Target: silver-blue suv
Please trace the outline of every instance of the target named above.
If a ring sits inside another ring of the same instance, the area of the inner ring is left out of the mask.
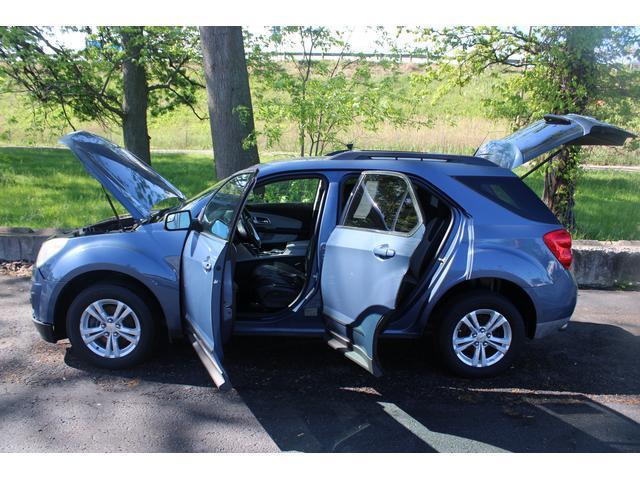
[[[187,201],[179,190],[129,152],[100,137],[84,132],[74,132],[61,140],[112,196],[130,212],[53,238],[44,243],[34,269],[31,296],[34,323],[44,339],[53,342],[69,337],[74,351],[99,367],[128,368],[149,355],[161,339],[187,337],[219,388],[231,385],[223,365],[223,348],[232,335],[319,335],[333,348],[377,376],[382,374],[377,347],[379,337],[416,338],[430,331],[443,361],[456,374],[475,377],[495,374],[510,366],[526,337],[537,338],[566,327],[576,304],[577,287],[571,272],[571,237],[537,196],[510,170],[563,145],[622,145],[632,134],[594,119],[577,115],[549,116],[501,140],[484,143],[473,156],[387,151],[342,151],[323,157],[262,164],[234,174]],[[170,199],[178,204],[161,210],[153,207]]]

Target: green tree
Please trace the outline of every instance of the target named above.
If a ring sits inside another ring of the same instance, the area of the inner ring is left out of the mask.
[[[248,37],[250,71],[255,80],[253,89],[256,100],[256,118],[263,121],[264,127],[259,133],[265,137],[269,146],[281,139],[284,127],[291,123],[295,124],[301,156],[323,154],[328,147],[336,147],[353,140],[344,138],[352,125],[359,125],[370,131],[375,131],[384,121],[399,126],[413,119],[413,111],[409,102],[397,94],[398,71],[394,62],[374,62],[351,52],[346,33],[322,27],[289,26],[285,27],[272,27],[268,35]],[[373,75],[374,67],[386,75]]]
[[[632,70],[625,61],[631,57],[638,58],[639,29],[628,27],[568,27],[564,26],[520,28],[516,27],[501,28],[480,26],[419,30],[419,37],[425,44],[432,63],[419,81],[431,87],[434,80],[440,81],[438,92],[442,93],[453,87],[466,85],[473,78],[486,72],[496,75],[497,83],[491,97],[485,100],[491,114],[508,119],[515,129],[547,113],[572,113],[585,114],[631,127],[637,127],[638,112],[634,102],[640,91],[637,71]],[[575,228],[574,200],[580,151],[578,147],[565,147],[546,170],[543,199],[564,225],[571,229]]]
[[[170,111],[179,105],[188,105],[196,113],[196,89],[203,87],[192,70],[192,62],[199,57],[197,29],[184,27],[86,27],[65,29],[85,32],[87,45],[79,50],[71,49],[58,40],[54,30],[49,27],[0,27],[0,72],[24,90],[34,102],[47,111],[54,113],[60,112],[68,125],[75,129],[74,120],[96,120],[106,125],[116,125],[122,128],[125,146],[145,162],[150,163],[150,145],[147,124],[148,113],[154,116]]]

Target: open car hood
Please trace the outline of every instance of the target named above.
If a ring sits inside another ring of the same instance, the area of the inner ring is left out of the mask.
[[[545,115],[544,119],[536,122],[500,140],[490,141],[480,146],[475,155],[484,158],[504,168],[513,169],[535,158],[563,145],[593,145],[622,146],[628,138],[632,138],[636,135],[619,128],[590,117],[574,114],[565,115]]]
[[[91,175],[124,206],[134,219],[141,220],[149,217],[153,206],[163,200],[170,198],[186,199],[178,189],[130,152],[99,136],[83,131],[79,131],[66,135],[60,139],[60,143],[67,145],[84,166],[87,171]]]

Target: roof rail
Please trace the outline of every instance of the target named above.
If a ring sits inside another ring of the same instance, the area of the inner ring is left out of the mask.
[[[413,160],[424,161],[447,162],[462,163],[476,165],[496,165],[482,158],[478,157],[464,155],[442,154],[422,152],[417,152],[374,150],[350,150],[348,151],[336,152],[328,156],[330,160]]]

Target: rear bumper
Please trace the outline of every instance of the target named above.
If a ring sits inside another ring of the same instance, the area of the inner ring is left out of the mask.
[[[528,289],[528,293],[533,301],[536,311],[536,326],[534,334],[534,339],[542,338],[563,328],[568,324],[575,309],[577,301],[577,285],[571,272],[563,268],[559,268],[554,273],[552,282]]]
[[[538,339],[543,338],[553,333],[566,329],[570,321],[570,317],[549,322],[541,323],[537,325],[535,333],[534,339]]]

